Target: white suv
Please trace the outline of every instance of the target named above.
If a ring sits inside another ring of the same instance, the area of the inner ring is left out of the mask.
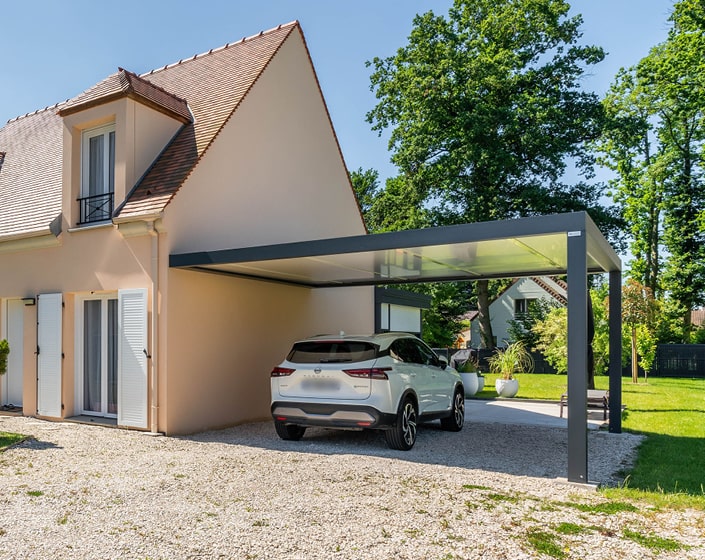
[[[298,440],[303,436],[307,426],[317,426],[346,429],[384,429],[388,445],[393,449],[410,450],[416,441],[417,422],[440,419],[443,428],[450,431],[461,431],[464,421],[464,392],[460,375],[418,338],[404,333],[385,333],[368,336],[319,336],[296,342],[285,361],[271,371],[271,410],[277,434],[285,440]]]

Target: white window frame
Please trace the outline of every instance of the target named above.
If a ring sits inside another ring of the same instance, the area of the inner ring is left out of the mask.
[[[90,197],[89,190],[90,164],[90,140],[95,137],[104,136],[103,171],[103,185],[104,189],[102,193],[94,193],[97,194],[102,194],[114,192],[114,160],[112,167],[110,164],[110,134],[115,132],[115,123],[108,124],[82,131],[81,152],[81,197]],[[110,190],[111,172],[113,181],[113,191]]]

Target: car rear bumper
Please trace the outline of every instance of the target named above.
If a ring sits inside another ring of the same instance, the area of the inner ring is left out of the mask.
[[[272,415],[274,419],[283,422],[306,426],[318,426],[336,428],[360,429],[364,428],[387,429],[394,425],[396,418],[395,414],[384,413],[372,407],[367,406],[315,403],[289,402],[273,402],[271,406]]]

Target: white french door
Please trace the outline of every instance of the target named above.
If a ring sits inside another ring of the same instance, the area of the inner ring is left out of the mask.
[[[8,357],[8,365],[7,372],[3,377],[4,384],[2,405],[11,405],[21,408],[23,401],[23,360],[24,338],[24,303],[18,299],[7,300],[6,328],[7,338],[11,351]]]
[[[118,407],[118,303],[116,295],[103,295],[82,299],[79,308],[79,321],[82,331],[78,336],[82,347],[78,357],[80,361],[82,376],[80,383],[81,392],[79,400],[82,414],[110,417],[117,417]]]

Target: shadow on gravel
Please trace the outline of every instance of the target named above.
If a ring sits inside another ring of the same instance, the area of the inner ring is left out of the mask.
[[[355,455],[402,460],[410,462],[498,472],[513,475],[552,478],[565,478],[567,474],[567,430],[559,428],[489,423],[466,424],[460,433],[442,431],[439,422],[424,424],[420,427],[414,448],[407,452],[391,450],[387,447],[383,432],[373,430],[359,431],[328,430],[321,428],[308,428],[301,441],[283,441],[276,435],[272,421],[243,425],[225,430],[194,435],[184,439],[202,442],[226,443],[281,452],[327,455]],[[608,484],[617,482],[615,473],[624,468],[624,462],[630,458],[635,442],[623,439],[624,434],[609,434],[605,432],[595,432],[588,435],[589,451],[588,471],[590,479]]]
[[[35,450],[39,451],[43,450],[52,449],[59,449],[63,447],[56,444],[52,442],[39,440],[32,437],[29,437],[25,439],[11,446],[11,447]]]

